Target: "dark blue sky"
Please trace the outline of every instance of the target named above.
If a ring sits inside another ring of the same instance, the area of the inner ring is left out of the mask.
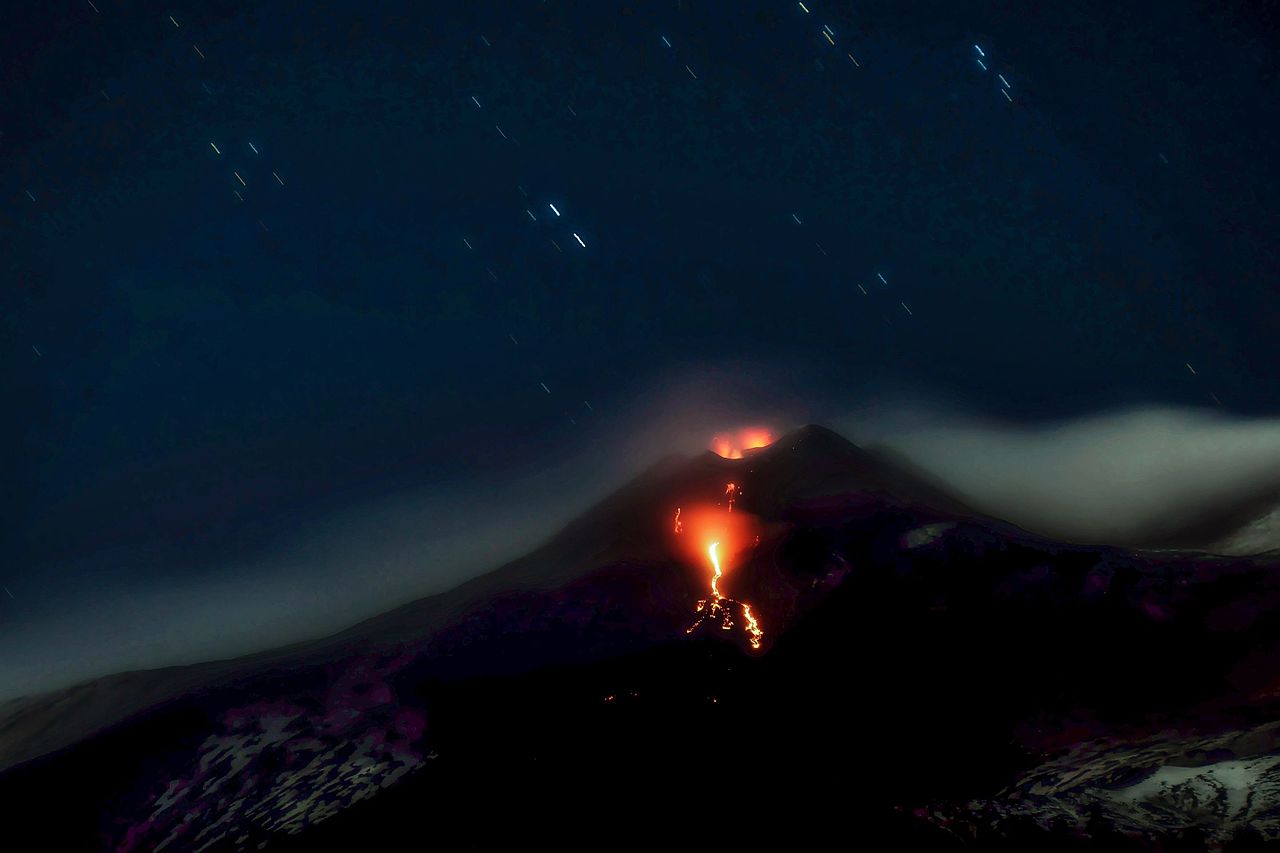
[[[251,550],[319,509],[375,498],[395,489],[503,478],[600,440],[602,417],[645,419],[636,395],[700,363],[773,366],[815,414],[840,412],[857,393],[912,387],[1014,420],[1059,417],[1139,402],[1213,406],[1211,391],[1229,412],[1272,415],[1278,409],[1277,98],[1275,7],[1214,2],[1072,3],[1027,13],[1026,4],[879,2],[721,2],[185,3],[68,0],[5,6],[0,193],[6,447],[5,579],[12,585],[71,581],[58,566],[109,548],[137,549],[136,571],[214,571],[224,554]]]

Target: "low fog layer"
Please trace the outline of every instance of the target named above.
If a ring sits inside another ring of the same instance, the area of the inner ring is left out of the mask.
[[[1280,421],[1273,419],[1236,419],[1199,410],[1150,408],[1104,413],[1061,422],[1024,425],[999,422],[923,405],[894,404],[840,418],[836,428],[868,449],[886,450],[912,463],[955,491],[974,508],[1035,532],[1073,542],[1142,547],[1188,547],[1224,554],[1256,553],[1280,546],[1275,508],[1280,500]]]
[[[919,405],[869,404],[860,412],[839,417],[805,408],[801,390],[785,393],[760,389],[792,387],[782,373],[754,370],[752,383],[743,384],[741,365],[734,372],[683,372],[605,415],[592,439],[563,459],[536,459],[498,481],[437,484],[310,520],[282,535],[272,547],[214,573],[187,573],[181,565],[159,582],[112,587],[113,568],[130,559],[127,553],[104,554],[78,575],[103,579],[66,589],[17,588],[0,631],[0,699],[36,692],[113,672],[230,657],[329,633],[423,595],[446,589],[535,547],[576,514],[666,454],[702,452],[715,431],[764,423],[779,432],[813,420],[832,426],[860,444],[904,457],[965,497],[975,508],[1037,532],[1073,541],[1145,546],[1214,538],[1243,511],[1255,516],[1274,497],[1280,481],[1280,423],[1166,409],[1105,413],[1065,423],[1022,425],[995,422]],[[1276,546],[1272,517],[1212,550],[1257,551]]]

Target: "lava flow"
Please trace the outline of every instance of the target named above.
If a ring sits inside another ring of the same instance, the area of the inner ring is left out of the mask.
[[[684,534],[686,528],[697,544],[696,551],[699,561],[706,559],[711,569],[710,596],[699,601],[696,608],[697,620],[685,630],[690,635],[706,620],[718,621],[722,630],[729,631],[735,627],[735,609],[740,610],[744,629],[751,649],[759,650],[764,633],[749,603],[727,597],[721,592],[720,583],[736,552],[747,542],[758,543],[758,537],[751,536],[755,526],[751,516],[741,512],[730,515],[732,504],[728,511],[715,506],[695,508],[682,516],[683,508],[677,508],[674,525],[676,534]],[[725,494],[731,494],[737,489],[730,483]]]

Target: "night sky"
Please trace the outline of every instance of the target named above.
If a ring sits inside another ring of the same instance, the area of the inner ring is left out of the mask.
[[[1275,4],[1212,2],[1021,4],[947,2],[569,2],[144,2],[64,0],[4,5],[0,99],[0,252],[5,268],[2,377],[6,455],[0,641],[46,624],[64,633],[99,609],[145,633],[152,611],[137,603],[156,589],[236,585],[284,536],[399,495],[466,496],[464,513],[430,504],[435,524],[466,530],[468,515],[513,502],[565,511],[677,440],[652,425],[680,406],[698,408],[700,426],[782,411],[794,422],[830,419],[883,394],[913,393],[1009,422],[1031,423],[1153,403],[1259,417],[1280,411],[1280,342],[1277,18]],[[355,556],[313,594],[338,597],[361,569]],[[653,429],[650,442],[611,470],[609,449]],[[164,648],[182,647],[178,606],[166,599],[169,619]],[[454,577],[442,567],[419,565],[421,577]],[[274,601],[274,607],[306,614],[305,602]]]

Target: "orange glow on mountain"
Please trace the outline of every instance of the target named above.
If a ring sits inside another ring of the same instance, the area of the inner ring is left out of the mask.
[[[771,431],[765,428],[757,427],[751,427],[728,433],[721,433],[714,436],[711,443],[711,449],[722,458],[737,459],[743,458],[745,452],[751,450],[767,446],[773,443],[774,437]]]
[[[735,618],[738,613],[751,648],[759,650],[763,631],[749,604],[726,596],[720,584],[737,564],[741,552],[758,544],[757,525],[752,515],[717,506],[700,506],[677,510],[679,547],[686,559],[694,565],[710,568],[709,596],[699,601],[696,608],[697,619],[685,632],[690,635],[705,621],[718,622],[722,630],[731,632],[737,623]],[[735,487],[725,492],[737,491]]]

